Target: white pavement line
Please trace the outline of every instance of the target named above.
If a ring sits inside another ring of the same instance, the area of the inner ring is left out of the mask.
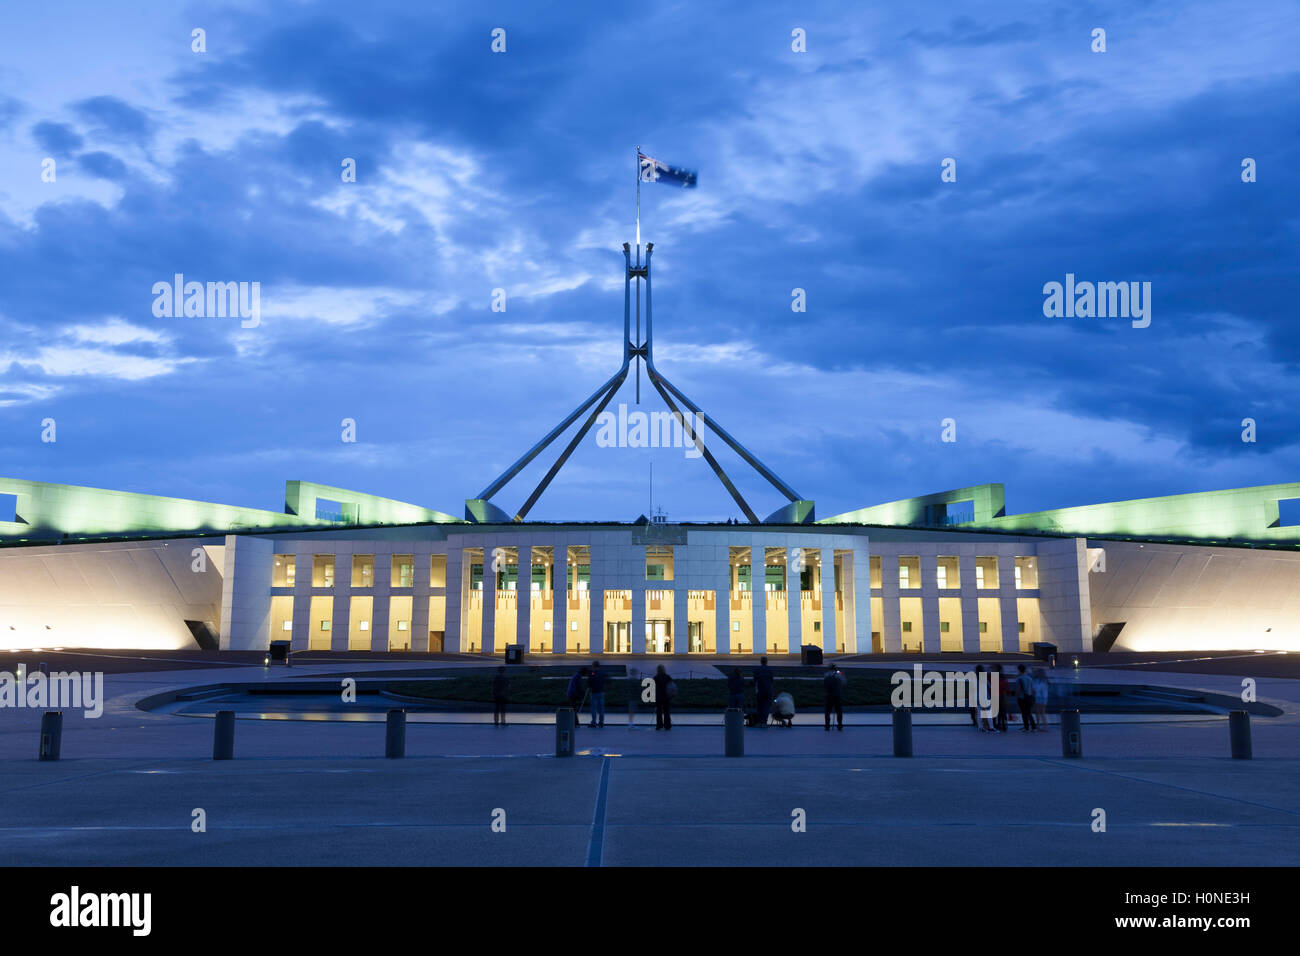
[[[611,758],[607,756],[602,758],[602,764],[595,807],[590,832],[586,863],[587,867],[598,867],[602,866],[604,834],[606,822],[606,808]]]

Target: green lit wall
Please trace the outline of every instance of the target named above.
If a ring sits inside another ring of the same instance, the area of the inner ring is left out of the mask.
[[[393,524],[454,521],[449,515],[406,503],[317,484],[292,481],[286,484],[286,513],[205,502],[111,490],[0,478],[0,493],[16,496],[16,522],[0,521],[0,540],[40,540],[121,535],[215,532],[285,528],[318,528],[336,526],[340,522],[317,520],[315,505],[317,497],[343,502],[350,520],[346,523]]]
[[[1222,542],[1232,541],[1300,543],[1300,526],[1280,526],[1278,500],[1300,498],[1300,482],[1095,504],[1005,516],[1003,485],[997,484],[982,485],[864,508],[826,519],[818,523],[858,523],[891,526],[931,526],[929,505],[973,500],[974,520],[956,525],[965,529],[987,529],[1012,532],[1048,532],[1082,536],[1168,538]]]
[[[349,523],[366,525],[373,524],[403,524],[455,522],[459,520],[448,514],[404,502],[310,482],[290,481],[286,483],[286,513],[312,519],[316,517],[316,501],[320,499],[343,502]]]
[[[1004,486],[1000,484],[985,484],[919,497],[899,500],[860,509],[822,520],[816,523],[855,523],[896,526],[929,524],[927,514],[937,505],[945,505],[968,501],[974,504],[974,524],[985,524],[1004,513]]]
[[[1279,499],[1300,498],[1300,482],[1105,503],[1006,516],[987,522],[987,527],[1003,530],[1030,530],[1053,531],[1084,535],[1138,537],[1164,537],[1213,541],[1241,540],[1256,541],[1300,542],[1300,526],[1279,526]]]

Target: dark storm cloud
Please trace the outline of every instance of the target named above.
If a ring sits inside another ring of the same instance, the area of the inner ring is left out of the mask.
[[[209,31],[210,55],[184,57],[159,72],[166,101],[79,91],[67,99],[78,128],[40,115],[31,136],[48,153],[114,144],[77,161],[113,197],[75,195],[35,206],[29,225],[0,219],[0,316],[8,317],[0,418],[7,426],[45,390],[75,425],[97,484],[118,484],[158,464],[158,443],[221,459],[205,471],[237,501],[287,477],[316,478],[455,510],[614,369],[621,323],[621,242],[631,237],[632,146],[702,170],[694,194],[647,186],[642,213],[656,248],[655,320],[663,370],[802,491],[819,498],[819,515],[946,487],[1005,480],[1013,510],[1295,478],[1299,428],[1294,406],[1297,165],[1300,84],[1267,44],[1280,31],[1264,7],[1243,41],[1257,61],[1201,83],[1211,37],[1140,29],[1157,8],[1096,10],[1123,40],[1115,53],[1088,59],[1088,23],[1074,7],[979,4],[955,18],[926,5],[857,20],[828,5],[629,8],[518,5],[424,17],[399,4],[375,3],[362,26],[343,5],[220,11]],[[154,317],[152,286],[178,273],[198,281],[260,281],[264,318],[255,331],[219,319]],[[1149,329],[1117,319],[1045,318],[1042,285],[1069,274],[1088,281],[1151,281],[1155,306]],[[595,501],[593,486],[559,480],[545,504],[555,516],[614,512],[614,492],[641,495],[645,463],[578,454],[576,472],[615,490]],[[120,370],[94,378],[59,375],[89,347],[65,329],[114,316],[159,338],[104,345],[84,360]],[[680,484],[722,516],[734,511],[703,474]],[[170,464],[154,491],[187,495],[201,480]],[[342,417],[357,417],[368,446],[341,448],[336,435]],[[149,379],[131,360],[195,361]],[[939,418],[952,415],[963,436],[955,446],[938,442]],[[790,53],[790,29],[808,27],[808,59]],[[1259,419],[1259,443],[1240,442],[1242,418]],[[490,52],[490,30],[507,28],[508,53]],[[1259,182],[1240,182],[1244,156],[1259,161]],[[939,162],[955,156],[959,181],[941,183]],[[506,314],[488,309],[496,286],[511,293]],[[357,161],[357,183],[340,182],[344,157]],[[805,289],[808,311],[791,312],[791,289]],[[244,110],[274,113],[274,121],[240,122]],[[160,146],[173,126],[195,136]],[[11,461],[39,464],[19,443]]]

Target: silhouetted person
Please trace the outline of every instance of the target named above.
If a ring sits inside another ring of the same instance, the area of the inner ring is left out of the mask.
[[[743,710],[744,706],[744,695],[745,683],[743,675],[738,667],[734,667],[727,679],[728,695],[728,707]]]
[[[1018,675],[1015,681],[1015,695],[1022,719],[1022,725],[1021,732],[1033,732],[1036,728],[1035,716],[1033,712],[1035,701],[1032,677],[1027,672],[1026,666],[1022,663],[1018,665]]]
[[[988,707],[979,707],[979,695],[985,672],[984,665],[980,664],[975,667],[976,685],[976,708],[972,710],[972,714],[978,713],[978,719],[975,725],[980,732],[994,732],[993,719],[994,721],[993,705],[999,694],[999,689],[995,674],[989,674],[987,681],[989,692]]]
[[[506,670],[505,666],[499,666],[491,684],[492,693],[494,704],[494,725],[505,726],[509,687],[509,681],[506,675]]]
[[[1047,706],[1050,690],[1046,672],[1043,668],[1035,668],[1032,675],[1034,688],[1034,711],[1036,726],[1039,731],[1046,732],[1048,723]]]
[[[656,720],[656,730],[671,730],[671,688],[675,687],[663,664],[659,664],[653,678],[655,686]]]
[[[759,726],[766,726],[770,715],[774,684],[774,673],[768,665],[768,660],[767,656],[761,656],[759,666],[754,671],[754,678],[759,722]]]
[[[570,705],[574,712],[574,721],[575,729],[578,724],[578,717],[584,692],[586,672],[586,668],[580,668],[571,678],[566,691],[566,695]]]
[[[837,731],[843,731],[842,691],[846,679],[842,672],[832,663],[828,668],[823,680],[825,700],[825,730],[829,731],[831,727],[831,716],[833,710],[837,719]]]
[[[992,665],[992,672],[990,680],[992,685],[991,693],[998,697],[998,708],[993,720],[993,725],[995,730],[1003,733],[1007,732],[1007,708],[1008,702],[1009,680],[1003,673],[1001,663]]]
[[[605,718],[605,696],[606,674],[601,669],[598,661],[594,661],[588,680],[588,685],[591,695],[590,727],[603,727]]]

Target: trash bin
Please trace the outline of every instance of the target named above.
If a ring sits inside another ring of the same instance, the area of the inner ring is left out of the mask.
[[[290,651],[290,641],[286,640],[272,640],[269,646],[269,658],[271,662],[280,662],[287,663]]]
[[[508,645],[505,649],[505,663],[509,665],[523,664],[523,649],[522,645]]]
[[[576,715],[572,708],[563,707],[557,709],[555,722],[556,734],[556,757],[572,757],[574,753]]]
[[[1040,661],[1049,662],[1057,652],[1056,645],[1046,642],[1036,642],[1031,645],[1035,659]]]
[[[804,665],[821,665],[823,662],[823,651],[820,646],[812,645],[801,645],[801,663]]]

